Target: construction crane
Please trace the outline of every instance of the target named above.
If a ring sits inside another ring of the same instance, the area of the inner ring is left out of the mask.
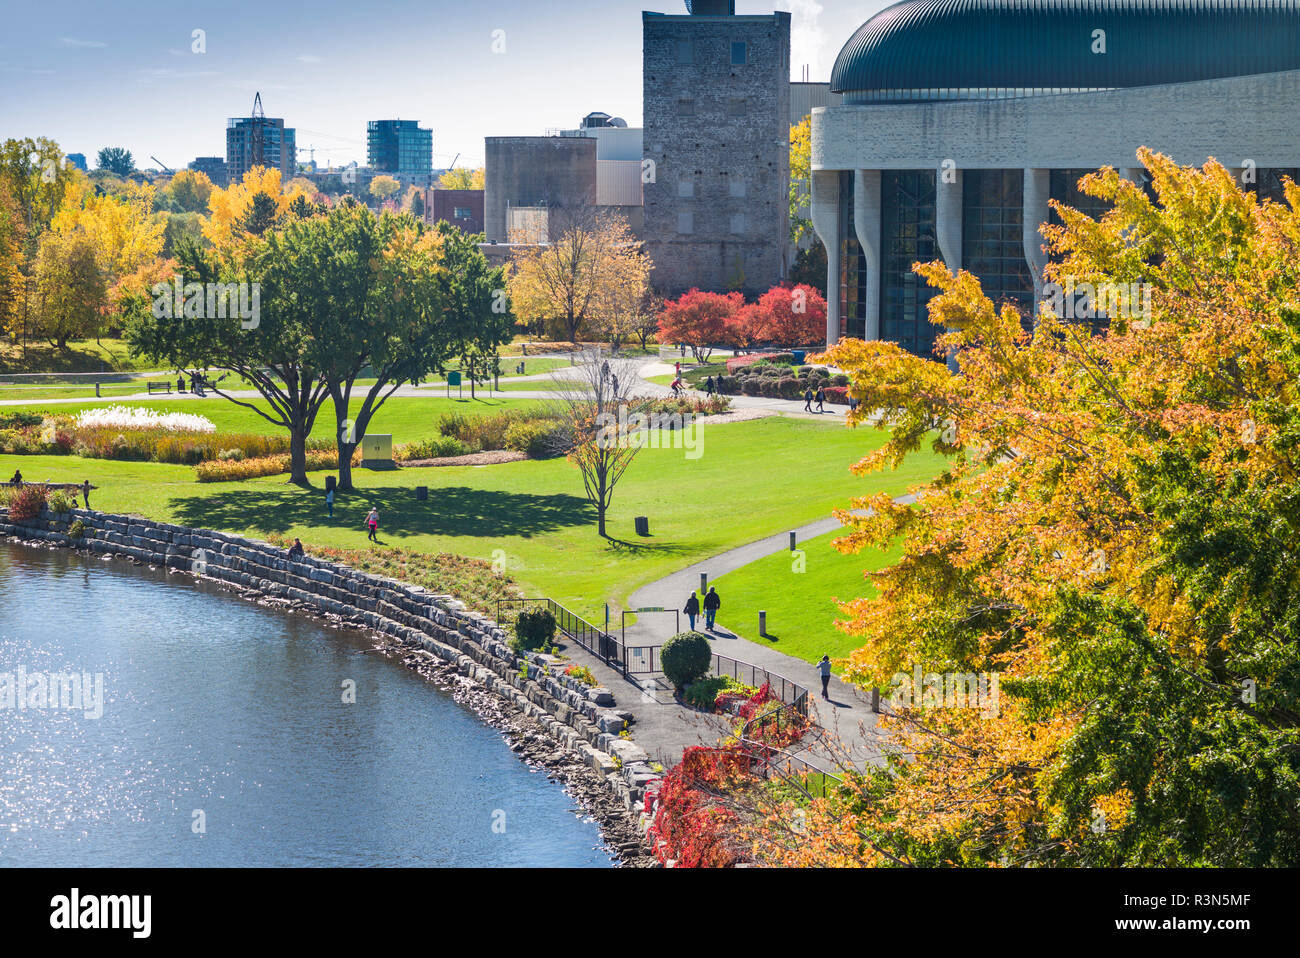
[[[169,175],[174,175],[174,171],[169,168],[156,157],[151,155],[151,158],[163,172]]]

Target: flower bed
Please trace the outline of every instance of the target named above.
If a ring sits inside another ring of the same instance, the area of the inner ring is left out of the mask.
[[[74,419],[72,425],[77,428],[113,428],[127,430],[156,430],[170,432],[209,434],[216,431],[215,424],[206,418],[198,415],[178,412],[162,413],[150,408],[115,405],[109,407],[84,410]]]

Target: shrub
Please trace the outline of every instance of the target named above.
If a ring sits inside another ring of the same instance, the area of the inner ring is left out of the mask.
[[[832,404],[849,405],[848,388],[840,386],[829,386],[824,389],[825,395],[825,401]]]
[[[741,392],[747,396],[755,396],[760,394],[760,383],[758,379],[753,377],[745,378],[741,383]]]
[[[395,460],[400,462],[453,457],[467,454],[469,450],[465,443],[454,436],[442,435],[405,444],[398,445],[394,451]]]
[[[196,469],[197,482],[235,481],[291,472],[291,455],[286,454],[240,460],[212,460],[200,463]],[[335,468],[339,462],[335,449],[309,449],[306,453],[306,469],[311,471]],[[361,451],[358,446],[352,457],[352,466],[360,466]]]
[[[512,423],[506,430],[504,436],[505,448],[524,453],[530,458],[537,459],[557,456],[563,447],[563,438],[559,423],[554,421],[537,420],[537,421]]]
[[[8,507],[10,519],[16,521],[35,518],[47,504],[45,487],[28,484],[10,493]]]
[[[777,385],[780,397],[786,399],[793,399],[798,397],[801,391],[801,385],[798,379],[791,377],[787,377],[780,380]]]
[[[839,387],[848,387],[850,384],[850,377],[845,374],[837,374],[832,377],[832,385]]]
[[[728,677],[714,676],[702,678],[690,684],[682,696],[687,705],[713,712],[718,694],[728,688]]]
[[[660,651],[661,667],[665,676],[679,692],[684,691],[689,685],[707,674],[712,662],[712,650],[707,637],[700,633],[687,631],[676,635],[665,642]]]
[[[41,425],[44,417],[39,414],[19,411],[11,413],[0,413],[0,430],[17,430]]]
[[[515,637],[510,644],[516,651],[533,651],[551,645],[556,631],[556,619],[549,609],[542,607],[526,608],[520,612],[515,623]]]
[[[47,506],[53,513],[66,513],[78,507],[77,493],[66,489],[57,489],[47,494]]]
[[[68,534],[71,539],[81,539],[85,537],[86,527],[84,521],[78,517],[69,527]]]
[[[714,378],[718,391],[725,394],[734,394],[738,391],[739,385],[739,379],[735,376],[724,376],[720,375]]]

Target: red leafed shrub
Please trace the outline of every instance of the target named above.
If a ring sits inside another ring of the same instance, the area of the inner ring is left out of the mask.
[[[679,867],[726,867],[735,863],[738,855],[727,838],[735,815],[711,798],[707,790],[718,790],[747,775],[751,764],[751,756],[741,748],[734,746],[715,748],[696,746],[684,750],[681,762],[666,775],[659,790],[658,807],[650,833],[656,840],[656,855],[663,864],[672,858]]]
[[[8,504],[9,516],[11,520],[24,520],[35,518],[47,504],[46,489],[42,486],[37,486],[28,484],[10,495]]]
[[[828,386],[824,388],[825,401],[832,404],[849,405],[848,387],[838,386]]]

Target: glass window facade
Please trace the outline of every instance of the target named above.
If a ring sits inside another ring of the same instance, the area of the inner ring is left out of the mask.
[[[1283,177],[1289,178],[1300,185],[1300,168],[1265,168],[1258,171],[1257,182],[1253,187],[1260,201],[1269,200],[1279,203],[1285,204],[1286,200],[1283,188]]]
[[[963,175],[962,266],[979,278],[983,291],[995,303],[1012,302],[1020,309],[1028,324],[1033,302],[1033,286],[1023,246],[1023,171],[1019,169],[1005,170],[966,170]]]
[[[1100,219],[1110,208],[1110,204],[1105,201],[1085,194],[1078,189],[1078,182],[1083,176],[1096,171],[1084,169],[1063,169],[1050,171],[1050,194],[1051,198],[1094,219]],[[1051,214],[1051,222],[1056,225],[1063,225],[1059,215],[1053,210]]]
[[[936,187],[934,170],[908,170],[904,171],[883,171],[881,175],[881,298],[880,315],[882,339],[893,341],[914,354],[933,358],[934,340],[940,329],[929,321],[928,302],[938,292],[912,270],[912,264],[940,259],[936,236]]]

